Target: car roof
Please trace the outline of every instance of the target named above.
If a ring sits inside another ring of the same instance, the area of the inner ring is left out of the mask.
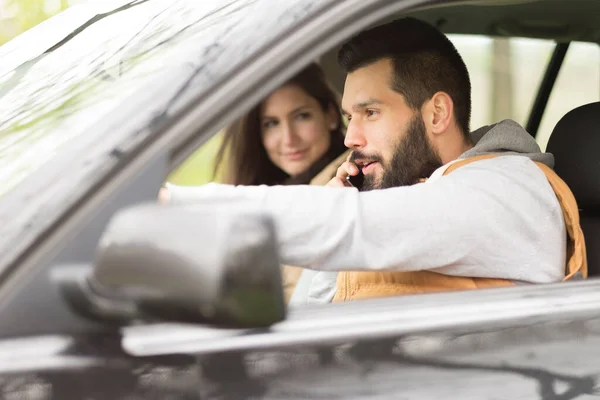
[[[429,22],[446,34],[458,34],[481,35],[496,37],[511,37],[545,39],[561,42],[579,41],[600,43],[600,1],[594,0],[466,0],[454,2],[442,2],[410,12],[404,12],[390,16],[374,25],[386,23],[398,18],[410,16]],[[338,46],[325,54],[321,60],[323,66],[334,87],[340,92],[343,88],[343,74],[338,68],[336,58]]]
[[[409,14],[434,24],[445,33],[536,38],[541,39],[551,39],[559,42],[576,41],[600,42],[600,2],[593,0],[480,0],[478,1],[467,1],[452,5],[440,5]]]

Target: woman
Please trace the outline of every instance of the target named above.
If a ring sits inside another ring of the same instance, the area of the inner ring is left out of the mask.
[[[336,96],[327,83],[319,65],[311,64],[271,94],[246,115],[232,125],[225,131],[224,140],[218,153],[215,174],[226,157],[228,161],[224,171],[224,182],[236,185],[259,185],[324,184],[328,182],[312,182],[315,177],[337,158],[346,151],[344,144],[343,122]]]
[[[344,144],[344,124],[336,96],[328,84],[320,67],[316,64],[311,64],[276,90],[247,114],[231,125],[225,132],[223,142],[219,150],[214,171],[215,176],[227,158],[224,168],[224,183],[236,185],[296,185],[303,184],[324,185],[335,176],[337,169],[345,160],[348,154]],[[284,291],[287,303],[290,298],[302,271],[299,267],[284,266],[282,270]],[[161,201],[168,201],[169,195],[166,189],[160,195]]]

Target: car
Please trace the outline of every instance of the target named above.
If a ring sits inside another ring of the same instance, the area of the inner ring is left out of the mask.
[[[334,61],[336,48],[347,38],[372,25],[407,15],[430,21],[450,35],[543,39],[550,43],[551,59],[538,67],[539,86],[526,125],[530,134],[537,134],[560,72],[576,42],[597,50],[600,42],[600,2],[593,0],[182,0],[93,0],[78,4],[0,47],[0,397],[8,399],[362,399],[389,398],[586,399],[598,394],[600,343],[600,284],[594,277],[600,272],[595,195],[600,187],[593,168],[599,161],[598,143],[600,86],[578,73],[561,96],[576,97],[568,88],[580,84],[591,90],[594,101],[566,116],[574,125],[571,135],[551,136],[548,147],[556,149],[557,171],[571,187],[580,204],[591,279],[564,283],[376,299],[286,310],[282,296],[274,228],[269,216],[258,210],[222,206],[168,207],[155,204],[157,193],[168,175],[222,128],[310,62],[317,58],[338,90],[344,79]],[[200,219],[213,221],[214,231],[200,230],[193,222]],[[591,57],[585,63],[600,73],[600,59]],[[515,75],[528,82],[532,79],[520,68]],[[234,234],[239,229],[252,235]]]

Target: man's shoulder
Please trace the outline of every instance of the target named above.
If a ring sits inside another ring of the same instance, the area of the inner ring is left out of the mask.
[[[490,153],[476,156],[457,159],[446,164],[436,170],[428,180],[435,181],[441,177],[450,175],[455,176],[457,173],[461,175],[468,174],[474,171],[496,173],[516,173],[523,170],[530,171],[539,170],[534,161],[526,156],[515,154],[504,154]]]
[[[537,169],[536,160],[528,156],[514,153],[488,153],[477,156],[458,159],[448,164],[446,171],[451,170],[466,169],[476,169],[489,170],[522,168],[529,169]]]
[[[526,156],[513,154],[509,155],[503,154],[498,154],[487,157],[482,157],[470,159],[461,159],[448,163],[433,173],[429,180],[433,182],[437,181],[441,178],[456,180],[477,180],[478,185],[493,185],[500,182],[504,185],[512,183],[519,185],[525,185],[529,186],[535,190],[541,190],[545,192],[549,189],[548,179],[545,169],[552,171],[549,167],[543,169],[536,161]]]

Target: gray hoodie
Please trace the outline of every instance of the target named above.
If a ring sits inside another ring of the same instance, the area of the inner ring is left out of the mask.
[[[528,157],[533,161],[541,162],[552,168],[554,165],[554,156],[549,153],[542,153],[534,138],[526,132],[524,128],[516,122],[512,120],[506,119],[495,124],[482,127],[472,132],[471,135],[474,147],[462,154],[458,159],[462,159],[485,154],[519,155]]]

